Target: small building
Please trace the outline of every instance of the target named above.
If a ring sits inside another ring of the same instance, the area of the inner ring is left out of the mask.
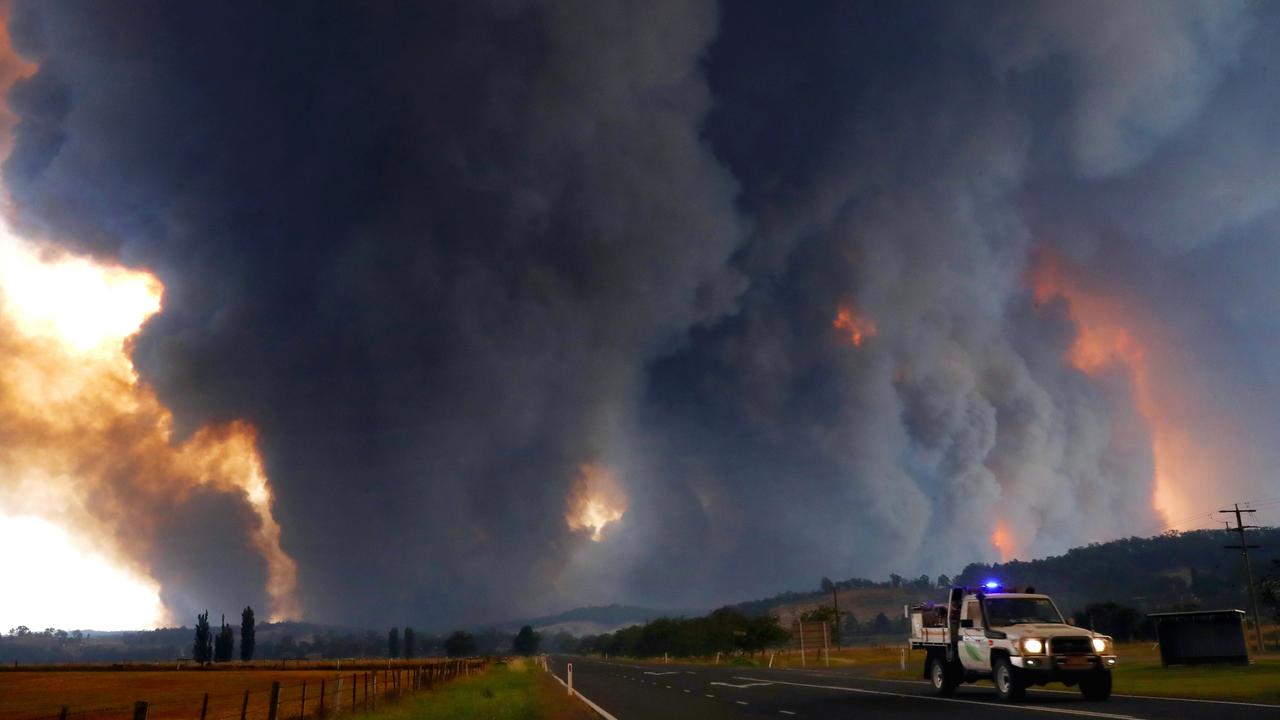
[[[1151,613],[1147,616],[1154,621],[1161,654],[1162,666],[1208,663],[1248,664],[1249,658],[1245,635],[1245,611],[1236,609],[1219,610]]]

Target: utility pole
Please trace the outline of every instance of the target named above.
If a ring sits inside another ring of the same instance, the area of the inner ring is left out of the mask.
[[[1245,529],[1258,529],[1258,526],[1245,526],[1242,522],[1242,513],[1255,513],[1256,509],[1241,510],[1236,502],[1233,510],[1220,510],[1218,513],[1235,514],[1236,526],[1235,530],[1239,536],[1239,544],[1223,546],[1227,549],[1240,549],[1246,575],[1250,599],[1252,606],[1258,651],[1260,654],[1265,651],[1261,629],[1259,609],[1251,566],[1248,555],[1248,549],[1259,549],[1260,545],[1246,543],[1245,536]]]
[[[837,593],[837,589],[833,584],[832,589],[833,609],[834,621],[833,628],[835,633],[837,648],[841,647],[842,634],[840,628],[840,615],[838,607]]]

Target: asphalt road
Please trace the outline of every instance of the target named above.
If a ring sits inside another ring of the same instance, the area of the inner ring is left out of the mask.
[[[961,686],[951,698],[936,697],[925,682],[880,679],[857,675],[855,671],[790,669],[775,670],[738,667],[667,664],[643,665],[577,657],[554,656],[549,663],[554,674],[563,681],[567,662],[574,666],[574,689],[617,720],[717,720],[723,718],[905,718],[1044,719],[1079,717],[1213,720],[1228,717],[1232,720],[1280,719],[1280,707],[1245,703],[1162,699],[1116,695],[1106,702],[1086,702],[1078,693],[1029,689],[1025,702],[1001,703],[990,685]]]

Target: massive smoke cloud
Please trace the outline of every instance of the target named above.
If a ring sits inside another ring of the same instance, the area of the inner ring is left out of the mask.
[[[166,307],[135,342],[134,361],[185,432],[242,419],[257,427],[287,551],[296,559],[307,614],[329,621],[461,623],[610,599],[690,606],[812,584],[816,577],[953,572],[970,560],[1061,551],[1072,544],[1162,529],[1172,509],[1267,492],[1259,449],[1220,479],[1183,471],[1168,507],[1152,506],[1174,428],[1232,449],[1260,447],[1275,418],[1276,295],[1264,266],[1275,260],[1274,159],[1264,136],[1278,107],[1265,75],[1275,52],[1253,27],[1280,21],[1273,10],[1227,4],[813,5],[493,2],[417,4],[141,5],[126,13],[101,4],[45,2],[15,6],[9,25],[20,50],[40,69],[8,95],[21,124],[4,175],[26,231],[154,272],[166,286]],[[566,520],[594,474],[608,478],[626,512],[600,533]],[[1120,336],[1144,352],[1081,362],[1081,338]],[[876,328],[855,345],[838,320],[840,309]],[[155,563],[161,584],[186,584],[178,564]]]

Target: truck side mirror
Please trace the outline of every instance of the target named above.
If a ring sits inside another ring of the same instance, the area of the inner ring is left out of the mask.
[[[974,624],[972,619],[961,619],[960,624],[961,628],[973,628]]]

